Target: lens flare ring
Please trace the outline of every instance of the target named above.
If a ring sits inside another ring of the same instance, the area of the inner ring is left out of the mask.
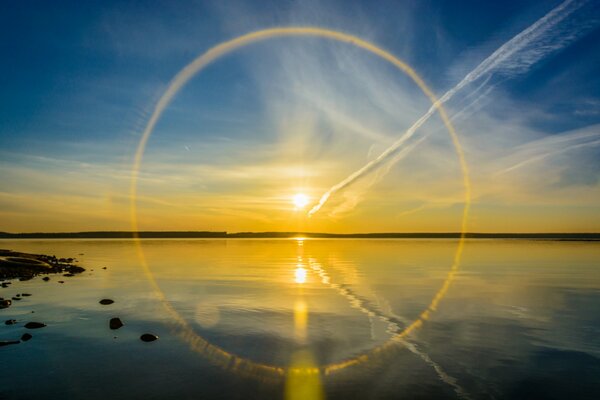
[[[373,361],[384,354],[393,347],[401,345],[404,338],[422,326],[436,309],[448,290],[458,270],[464,246],[466,229],[471,199],[471,188],[467,164],[457,134],[440,102],[411,67],[393,55],[375,45],[356,36],[341,32],[317,27],[277,27],[252,32],[214,46],[182,69],[172,80],[164,93],[158,101],[140,139],[135,156],[131,175],[130,196],[130,215],[135,244],[140,263],[149,282],[159,299],[171,315],[178,334],[193,350],[201,354],[214,363],[228,370],[265,380],[279,380],[289,374],[303,373],[331,375],[350,367]],[[459,163],[463,179],[464,197],[460,236],[451,267],[440,289],[436,292],[428,306],[423,310],[415,320],[385,343],[361,355],[343,361],[304,370],[300,367],[289,367],[263,364],[238,356],[212,344],[195,332],[191,326],[177,311],[168,300],[156,281],[145,258],[140,239],[138,235],[137,206],[136,202],[138,177],[146,144],[163,112],[178,92],[188,81],[205,67],[224,55],[247,45],[279,37],[316,37],[349,44],[362,49],[387,61],[408,75],[430,100],[441,118],[451,138]]]

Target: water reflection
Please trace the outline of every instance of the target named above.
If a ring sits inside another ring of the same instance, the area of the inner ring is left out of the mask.
[[[360,357],[385,343],[417,317],[443,282],[456,245],[453,241],[354,241],[332,240],[164,241],[144,241],[146,257],[168,303],[182,320],[165,311],[140,273],[133,247],[126,241],[18,241],[0,246],[19,250],[68,256],[83,253],[82,262],[96,271],[58,285],[35,280],[13,283],[14,291],[34,294],[3,312],[2,318],[28,319],[31,312],[49,326],[35,335],[33,341],[11,348],[0,348],[3,360],[12,369],[0,378],[0,398],[40,398],[62,398],[67,386],[70,398],[205,397],[288,398],[393,398],[527,398],[526,393],[549,397],[585,398],[599,390],[596,377],[600,371],[600,321],[598,317],[600,278],[597,273],[600,246],[590,243],[495,241],[476,241],[468,244],[464,267],[438,310],[422,329],[366,362],[332,376],[317,367]],[[106,327],[109,317],[120,316],[126,324],[116,335]],[[162,339],[148,346],[141,346],[139,333],[154,332]],[[0,329],[2,340],[21,335],[22,325]],[[117,301],[110,310],[97,305],[98,298],[109,297]],[[38,382],[37,388],[27,384],[31,378]]]
[[[295,277],[295,282],[299,284],[302,284],[306,282],[307,273],[306,269],[301,266],[299,266],[295,269],[294,273]]]

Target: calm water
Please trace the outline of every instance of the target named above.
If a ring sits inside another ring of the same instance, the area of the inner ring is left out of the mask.
[[[144,240],[143,247],[150,273],[144,271],[132,240],[0,240],[0,248],[78,258],[87,271],[78,277],[16,282],[0,292],[5,298],[24,291],[33,295],[0,312],[1,321],[12,318],[21,322],[13,326],[0,325],[0,340],[16,339],[26,331],[22,324],[32,320],[46,323],[48,327],[30,332],[35,336],[28,342],[0,348],[0,399],[98,399],[301,398],[306,395],[328,398],[483,399],[600,398],[600,243],[509,240],[468,240],[460,267],[439,305],[424,323],[402,338],[397,337],[427,308],[446,280],[457,244],[449,240]],[[119,331],[110,331],[107,320],[118,315],[126,324]],[[152,332],[161,338],[154,343],[143,343],[138,336]],[[103,307],[97,301],[108,296],[116,303]]]

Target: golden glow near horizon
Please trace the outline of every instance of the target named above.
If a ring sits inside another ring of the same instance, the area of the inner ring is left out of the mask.
[[[454,182],[435,195],[439,199],[442,193],[452,205],[463,200],[465,205],[461,218],[460,212],[446,212],[448,225],[453,226],[455,231],[457,223],[461,221],[460,231],[464,231],[470,196],[470,184],[467,168],[456,133],[442,106],[433,93],[411,67],[395,56],[375,45],[356,36],[336,31],[314,27],[282,27],[262,30],[243,35],[213,47],[186,66],[175,76],[157,103],[140,138],[133,165],[130,190],[130,213],[133,231],[139,231],[138,217],[143,221],[150,223],[157,218],[155,212],[137,213],[138,189],[138,180],[147,143],[164,111],[182,88],[196,75],[219,58],[238,49],[251,44],[275,38],[290,37],[317,37],[351,45],[363,50],[387,62],[408,76],[431,102],[447,129],[458,160],[458,169],[452,173],[462,176],[463,196],[455,194],[460,191],[460,183]],[[194,204],[201,209],[210,209],[209,216],[200,215],[204,224],[212,224],[218,220],[221,224],[235,221],[239,225],[240,217],[247,220],[253,227],[270,224],[293,229],[297,229],[298,220],[291,219],[276,201],[264,202],[262,206],[249,209],[239,209],[240,204],[257,204],[254,188],[252,192],[238,192],[231,198],[235,198],[235,208],[232,200],[209,204],[210,196],[199,205],[191,199],[178,198],[175,203],[186,205]],[[263,176],[275,177],[283,182],[294,177],[306,176],[306,169],[286,162],[271,168],[253,168],[234,174],[236,180],[250,172]],[[375,205],[373,210],[381,220],[382,231],[398,230],[400,224],[394,217],[388,208]],[[311,162],[313,179],[319,178],[319,191],[325,188],[332,182],[326,182],[318,171],[325,165]],[[373,231],[373,219],[363,217],[353,230],[360,231]],[[329,231],[330,221],[321,219],[316,221],[311,221],[311,229]],[[305,207],[309,199],[298,193],[294,198],[294,206]],[[416,193],[426,184],[407,182]],[[161,207],[163,218],[176,207]],[[357,197],[346,199],[355,205]],[[440,218],[436,214],[435,223],[439,225]],[[186,213],[186,221],[190,220],[191,213]],[[225,230],[244,229],[229,227]]]

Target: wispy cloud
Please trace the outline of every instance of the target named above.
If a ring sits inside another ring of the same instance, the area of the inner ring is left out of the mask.
[[[513,154],[507,157],[502,162],[506,165],[494,174],[497,176],[508,173],[533,163],[538,162],[546,158],[580,148],[592,147],[600,145],[600,125],[595,125],[582,129],[558,134],[533,141],[522,145],[516,148]]]
[[[543,58],[567,46],[597,24],[597,20],[584,20],[583,23],[575,24],[569,19],[585,5],[585,1],[568,0],[561,4],[500,47],[470,72],[455,86],[439,98],[438,104],[446,103],[459,91],[483,77],[492,74],[508,77],[512,77],[525,72],[534,64]],[[437,110],[436,105],[432,105],[427,112],[416,121],[398,140],[375,159],[369,162],[332,187],[322,195],[318,203],[309,211],[309,215],[313,215],[318,212],[333,195],[351,185],[363,176],[377,170],[397,152]]]

